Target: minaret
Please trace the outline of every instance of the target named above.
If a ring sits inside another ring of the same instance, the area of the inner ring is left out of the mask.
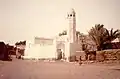
[[[66,53],[65,54],[68,62],[69,61],[75,61],[76,47],[76,14],[74,10],[75,9],[71,9],[69,13],[67,14],[68,18],[67,16],[69,24],[67,32],[68,38],[68,42],[66,42],[65,47],[65,51]]]
[[[69,42],[71,43],[75,43],[76,41],[76,14],[74,10],[75,9],[71,9],[67,16],[68,16],[69,24],[68,30],[68,34]]]

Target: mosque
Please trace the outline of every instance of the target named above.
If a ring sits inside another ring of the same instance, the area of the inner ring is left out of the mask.
[[[68,12],[67,16],[68,16],[67,20],[68,18],[69,25],[67,31],[67,35],[59,36],[57,36],[53,38],[37,37],[32,38],[34,39],[28,40],[27,39],[26,44],[25,53],[23,57],[23,58],[27,58],[31,59],[29,58],[42,59],[46,59],[51,58],[55,59],[59,58],[60,53],[63,56],[60,58],[64,58],[67,61],[74,61],[73,58],[74,57],[78,55],[78,53],[79,55],[81,50],[82,52],[81,45],[82,44],[78,43],[76,36],[76,14],[74,9],[72,9]]]

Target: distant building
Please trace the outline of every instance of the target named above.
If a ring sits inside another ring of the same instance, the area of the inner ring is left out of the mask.
[[[6,44],[4,42],[0,42],[0,60],[9,60],[9,52],[7,51],[9,51]]]

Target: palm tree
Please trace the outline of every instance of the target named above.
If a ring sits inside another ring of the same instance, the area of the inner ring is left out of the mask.
[[[62,35],[67,35],[67,31],[65,29],[62,33]]]
[[[112,27],[110,31],[106,30],[107,34],[106,41],[105,43],[110,43],[117,38],[119,38],[120,36],[120,30],[116,29],[118,30],[113,31],[113,29]]]
[[[24,45],[26,45],[26,41],[24,39],[23,44]]]
[[[61,33],[59,33],[59,36],[66,35],[67,35],[67,31],[65,30]]]
[[[120,31],[118,30],[113,31],[113,27],[110,31],[105,28],[104,29],[104,25],[96,24],[94,28],[93,26],[92,29],[88,32],[90,37],[91,37],[92,40],[96,43],[97,49],[98,50],[102,50],[104,48],[104,44],[108,43],[112,43],[110,42],[112,41],[119,37],[120,35]]]
[[[97,50],[102,50],[104,42],[106,41],[106,34],[107,36],[106,28],[104,28],[104,25],[96,24],[94,28],[93,26],[92,29],[88,32],[90,37],[95,43],[97,47]]]
[[[60,34],[59,32],[59,36],[62,36],[61,32]]]
[[[76,31],[76,39],[78,43],[80,39],[81,41],[82,43],[85,39],[85,35],[84,34],[79,32],[80,31]]]
[[[83,52],[84,51],[88,50],[87,49],[88,44],[86,42],[86,36],[82,33],[81,33],[78,31],[76,31],[76,37],[78,39],[76,39],[78,43],[80,39],[81,42]]]

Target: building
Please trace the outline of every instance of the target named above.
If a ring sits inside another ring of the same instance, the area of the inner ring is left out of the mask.
[[[10,51],[9,46],[4,43],[5,42],[0,42],[0,60],[11,60],[9,52]]]
[[[56,59],[63,58],[67,60],[67,61],[71,61],[74,60],[72,61],[76,60],[74,58],[75,56],[80,54],[80,51],[82,51],[81,43],[77,41],[76,34],[76,14],[74,10],[75,9],[71,9],[68,13],[67,16],[69,17],[67,17],[69,24],[67,31],[67,35],[60,36],[56,36],[53,38],[37,37],[35,37],[31,40],[26,40],[26,46],[24,56],[23,58],[28,58],[43,59],[47,59],[52,58]],[[59,57],[60,56],[62,57]]]

